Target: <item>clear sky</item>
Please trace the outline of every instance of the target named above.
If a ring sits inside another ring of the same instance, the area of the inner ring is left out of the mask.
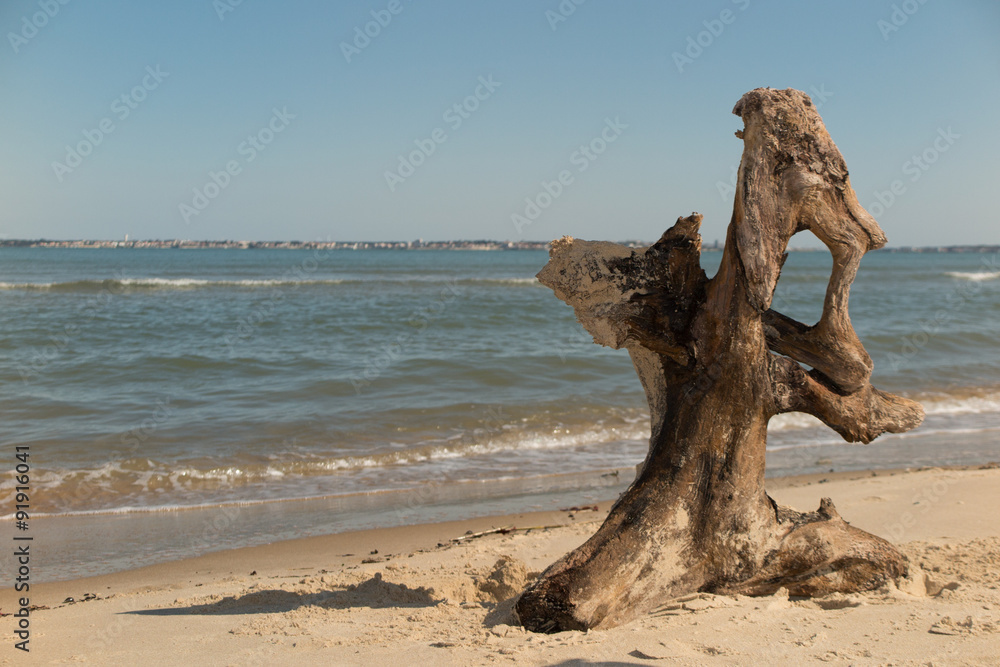
[[[743,146],[732,134],[742,123],[730,110],[743,93],[756,87],[797,88],[810,93],[849,166],[854,189],[889,235],[890,245],[1000,243],[996,198],[1000,173],[1000,4],[994,0],[919,0],[632,2],[553,0],[458,1],[382,0],[345,2],[240,0],[149,2],[118,0],[3,0],[0,4],[0,147],[0,238],[161,238],[284,240],[549,239],[565,235],[605,239],[654,239],[679,215],[701,211],[706,242],[723,238],[732,208],[731,180]]]

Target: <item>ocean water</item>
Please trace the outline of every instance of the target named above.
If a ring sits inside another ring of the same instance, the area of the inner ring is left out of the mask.
[[[542,251],[503,251],[46,249],[2,248],[0,252],[0,384],[3,388],[0,434],[11,472],[0,477],[0,524],[13,525],[15,446],[30,448],[32,529],[47,546],[42,579],[57,579],[119,569],[210,550],[325,532],[570,504],[617,495],[645,454],[649,429],[644,397],[626,352],[599,348],[574,320],[572,311],[532,277],[548,259]],[[865,259],[852,291],[851,319],[876,364],[874,385],[924,402],[927,422],[911,433],[884,436],[868,446],[850,445],[806,414],[781,415],[769,428],[768,475],[832,470],[982,463],[1000,459],[1000,260],[995,255],[871,253]],[[831,263],[826,252],[792,252],[782,273],[774,308],[805,322],[818,320]],[[706,252],[702,261],[711,276],[721,254]]]

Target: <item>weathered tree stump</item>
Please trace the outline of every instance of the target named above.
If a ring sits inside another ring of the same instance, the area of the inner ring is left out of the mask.
[[[520,597],[515,610],[526,629],[542,632],[611,627],[652,612],[670,599],[696,591],[763,595],[784,587],[794,596],[870,590],[907,573],[907,560],[885,540],[848,525],[825,498],[816,512],[802,513],[777,505],[764,491],[766,429],[770,417],[792,411],[811,413],[851,442],[868,443],[882,433],[911,430],[924,419],[920,404],[876,390],[868,383],[873,364],[850,323],[848,293],[863,254],[886,243],[880,227],[856,200],[844,161],[807,94],[794,90],[757,89],[744,95],[733,111],[744,119],[744,147],[732,217],[718,274],[710,281],[700,266],[699,214],[679,219],[652,247],[636,250],[612,243],[580,241],[567,237],[552,243],[550,260],[537,277],[575,310],[578,319],[600,345],[628,349],[647,396],[651,417],[650,450],[634,482],[615,504],[604,524],[587,542],[548,568]],[[809,229],[830,249],[834,261],[820,322],[810,327],[769,309],[790,238]]]

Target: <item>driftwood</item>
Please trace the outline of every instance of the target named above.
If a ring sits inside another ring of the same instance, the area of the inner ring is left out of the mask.
[[[547,530],[565,527],[567,524],[552,524],[550,525],[540,525],[521,528],[513,526],[506,526],[473,533],[469,532],[464,535],[455,538],[451,538],[450,543],[460,543],[469,540],[476,539],[495,534],[505,535],[516,532],[524,532],[526,533],[538,530]]]
[[[907,573],[907,559],[885,540],[848,525],[825,498],[816,512],[803,513],[777,505],[764,491],[766,428],[771,416],[796,410],[814,415],[849,441],[868,443],[882,433],[911,430],[924,419],[920,404],[877,390],[868,383],[873,364],[849,322],[848,294],[863,254],[887,242],[879,226],[856,200],[844,161],[807,94],[793,90],[758,89],[745,94],[734,109],[746,127],[736,134],[745,142],[732,215],[719,272],[710,280],[700,267],[699,214],[679,219],[652,247],[635,250],[611,243],[562,239],[554,242],[539,280],[575,309],[578,320],[599,344],[628,350],[647,396],[651,417],[650,450],[634,482],[616,503],[604,524],[587,542],[548,568],[521,596],[515,608],[524,627],[541,632],[610,627],[649,613],[672,599],[695,592],[769,594],[783,586],[793,595],[809,596],[874,589]],[[809,229],[829,248],[834,260],[821,320],[811,327],[769,309],[791,235]]]

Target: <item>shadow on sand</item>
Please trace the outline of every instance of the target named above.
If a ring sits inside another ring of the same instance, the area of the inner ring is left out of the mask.
[[[313,592],[295,592],[278,589],[259,590],[236,596],[230,596],[209,602],[187,606],[130,611],[126,614],[155,616],[228,614],[235,615],[287,612],[305,606],[317,606],[330,609],[337,609],[358,607],[377,608],[406,607],[410,608],[434,606],[442,602],[433,598],[430,590],[423,588],[410,588],[404,585],[384,581],[380,573],[376,573],[373,577],[360,584],[337,590]]]

